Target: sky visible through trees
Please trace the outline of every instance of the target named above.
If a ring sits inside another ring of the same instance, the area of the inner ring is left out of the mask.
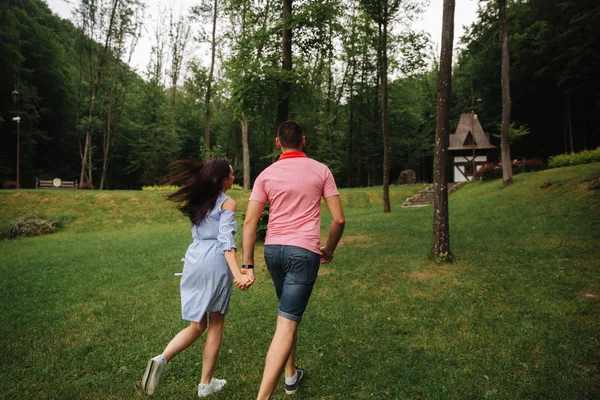
[[[414,23],[414,28],[429,33],[433,41],[439,49],[441,34],[442,8],[442,0],[430,0],[429,4],[419,20]],[[456,0],[457,8],[455,18],[455,24],[454,43],[456,48],[465,27],[476,21],[478,0]],[[186,14],[191,7],[196,4],[197,0],[181,0],[163,1],[149,0],[145,2],[147,6],[146,10],[148,25],[152,25],[159,9],[173,9],[176,14]],[[139,71],[143,71],[148,63],[151,47],[150,32],[147,28],[142,37],[132,60],[131,66]],[[68,19],[72,18],[72,12],[74,5],[74,0],[46,0],[50,9],[60,17]],[[208,67],[209,55],[210,50],[207,44],[203,46],[195,46],[188,57],[194,58],[205,59]]]

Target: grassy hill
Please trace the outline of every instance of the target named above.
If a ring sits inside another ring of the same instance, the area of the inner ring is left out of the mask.
[[[600,337],[600,191],[587,188],[591,180],[600,176],[600,163],[517,175],[514,184],[504,189],[501,182],[468,184],[450,196],[451,245],[456,262],[441,266],[429,259],[433,208],[401,209],[402,201],[422,186],[392,187],[392,214],[382,214],[381,188],[343,189],[341,195],[347,216],[347,228],[333,263],[323,267],[300,331],[298,362],[308,371],[297,397],[305,399],[592,398],[600,397]],[[15,399],[43,398],[144,399],[139,383],[147,359],[159,353],[174,334],[186,325],[180,318],[178,279],[172,275],[182,269],[180,260],[190,241],[188,224],[158,192],[24,191],[0,191],[0,231],[16,217],[33,212],[61,222],[62,231],[53,235],[0,242],[0,272],[3,278],[0,324],[0,398]],[[258,255],[257,282],[248,292],[234,291],[216,375],[229,381],[215,399],[250,399],[256,394],[278,307],[268,272]],[[201,341],[172,361],[154,397],[158,398],[194,398],[201,367]],[[241,213],[245,208],[249,193],[233,192]],[[274,397],[285,397],[281,384]]]

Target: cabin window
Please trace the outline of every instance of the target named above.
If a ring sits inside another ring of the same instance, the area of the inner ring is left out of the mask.
[[[472,176],[473,174],[473,166],[470,162],[469,164],[465,164],[465,175],[468,176]]]

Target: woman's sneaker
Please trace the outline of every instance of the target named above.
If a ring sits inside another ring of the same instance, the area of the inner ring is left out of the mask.
[[[295,393],[297,391],[299,384],[303,377],[304,373],[303,369],[298,367],[296,367],[297,378],[294,384],[285,384],[285,388],[286,394],[290,395]]]
[[[161,354],[149,360],[147,366],[146,370],[142,379],[142,387],[145,392],[149,395],[153,394],[159,382],[161,376],[165,369],[167,362],[163,355]]]
[[[198,396],[200,397],[204,397],[221,390],[226,383],[226,380],[216,379],[217,378],[212,378],[211,382],[208,384],[199,384],[198,387]]]

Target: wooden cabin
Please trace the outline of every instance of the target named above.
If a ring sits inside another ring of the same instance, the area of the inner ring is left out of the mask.
[[[496,147],[490,143],[489,135],[484,132],[476,114],[472,113],[462,113],[455,133],[449,135],[449,157],[452,161],[452,175],[454,182],[460,182],[469,181],[473,179],[475,172],[488,162],[488,152]]]

